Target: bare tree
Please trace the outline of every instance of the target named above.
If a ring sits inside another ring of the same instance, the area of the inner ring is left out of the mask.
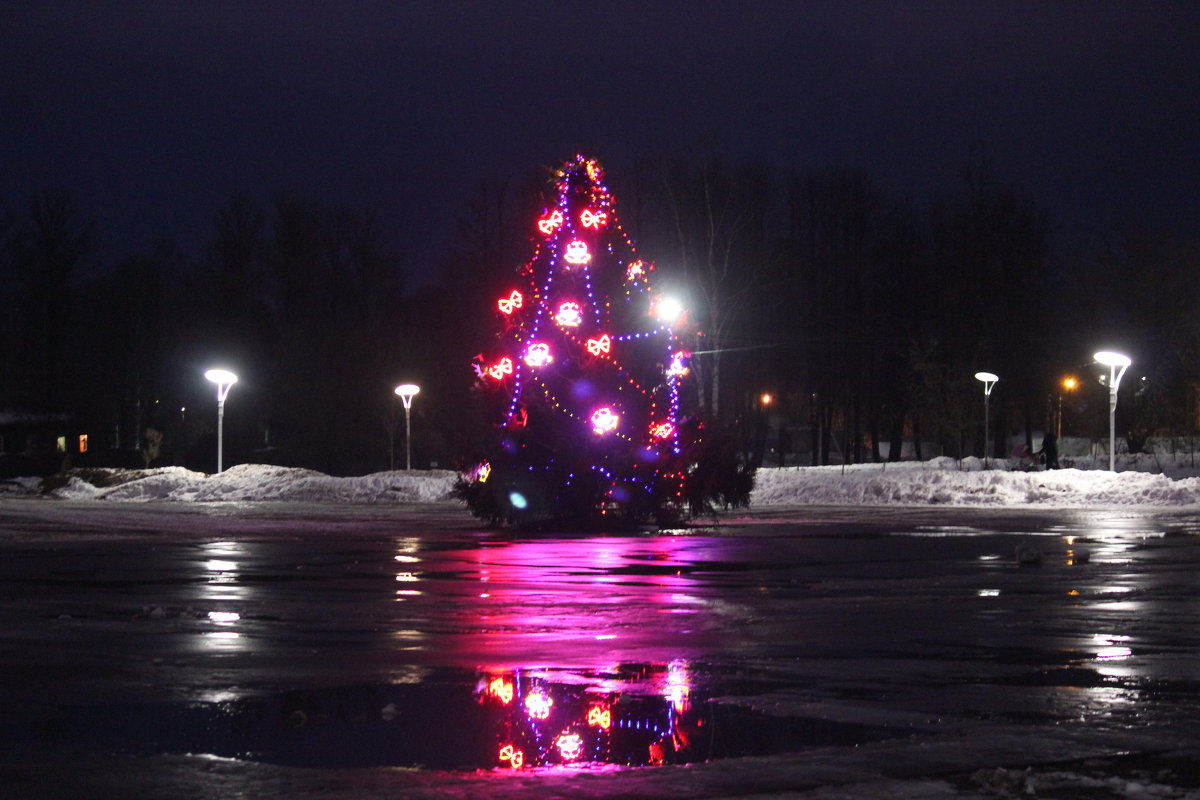
[[[9,241],[9,248],[15,280],[16,303],[24,336],[19,345],[23,356],[18,370],[27,389],[22,401],[44,410],[64,410],[70,392],[72,367],[68,362],[74,310],[74,278],[94,250],[94,223],[81,219],[74,198],[66,190],[51,190],[36,196],[30,201],[27,218],[18,223]]]
[[[652,254],[666,279],[664,286],[673,287],[688,298],[699,332],[693,367],[699,387],[699,404],[713,418],[723,419],[723,388],[727,383],[722,373],[726,353],[756,345],[755,305],[770,278],[771,250],[768,238],[768,219],[773,210],[776,188],[765,165],[750,162],[731,168],[715,158],[699,163],[657,159],[641,163],[638,169],[652,177],[638,182],[647,187],[651,199],[641,205],[647,215],[642,221],[642,250]]]

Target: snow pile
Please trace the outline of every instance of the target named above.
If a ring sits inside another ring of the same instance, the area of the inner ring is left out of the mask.
[[[1068,469],[1049,471],[1006,471],[1006,462],[991,462],[992,469],[984,469],[980,459],[955,460],[942,458],[926,462],[762,469],[757,472],[751,507],[786,505],[909,505],[1093,507],[1098,506],[1188,506],[1200,503],[1200,478],[1190,477],[1173,479],[1163,474],[1136,471],[1112,472],[1095,469]]]
[[[1200,470],[1126,458],[1116,474],[1091,461],[1078,460],[1075,468],[1050,471],[1022,471],[1010,468],[1019,462],[939,458],[929,461],[818,467],[761,468],[758,472],[751,507],[826,505],[1092,508],[1132,506],[1185,507],[1200,505]],[[312,470],[251,464],[235,466],[220,474],[208,475],[177,467],[148,470],[86,470],[68,475],[66,483],[48,492],[53,497],[78,500],[207,502],[228,501],[282,501],[324,503],[397,504],[455,502],[450,494],[457,474],[447,470],[381,472],[359,477],[332,477]],[[46,489],[35,479],[19,479],[5,483],[4,494],[33,494]]]
[[[219,474],[209,475],[176,467],[145,471],[142,475],[110,488],[98,488],[74,475],[66,485],[51,492],[53,496],[66,499],[97,499],[115,501],[171,501],[194,502],[237,501],[292,501],[342,503],[429,503],[449,501],[456,474],[446,470],[382,472],[360,477],[333,477],[311,470],[264,465],[243,464],[235,466]]]

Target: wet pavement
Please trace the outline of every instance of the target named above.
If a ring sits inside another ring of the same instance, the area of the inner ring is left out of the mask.
[[[0,500],[0,780],[11,797],[139,796],[593,796],[700,797],[769,795],[890,778],[912,781],[988,769],[1187,749],[1200,729],[1200,516],[1193,513],[1051,512],[939,509],[773,509],[684,530],[654,533],[533,537],[483,529],[456,507],[308,506],[297,504],[123,504]]]

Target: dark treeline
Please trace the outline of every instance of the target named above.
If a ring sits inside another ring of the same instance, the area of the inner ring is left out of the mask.
[[[1065,435],[1107,438],[1107,395],[1090,354],[1107,346],[1133,357],[1118,409],[1119,432],[1135,452],[1153,435],[1191,436],[1196,428],[1200,333],[1193,315],[1200,299],[1200,252],[1192,239],[1130,225],[1069,252],[1053,247],[1052,217],[994,175],[981,148],[964,160],[960,191],[917,207],[888,196],[864,173],[851,169],[787,170],[763,163],[652,157],[639,161],[631,175],[610,175],[623,224],[659,271],[658,284],[686,299],[693,342],[693,408],[735,427],[750,458],[808,464],[983,453],[982,369],[1002,376],[991,399],[994,456],[1054,425],[1062,403]],[[358,474],[403,465],[404,414],[390,388],[408,380],[423,387],[413,407],[413,466],[457,466],[471,455],[483,421],[473,411],[470,361],[494,333],[495,302],[530,253],[532,227],[551,188],[549,171],[485,180],[464,203],[460,226],[435,278],[413,286],[412,275],[374,214],[281,198],[234,197],[216,213],[204,253],[182,253],[166,243],[108,264],[96,263],[98,233],[65,190],[48,191],[1,213],[4,324],[0,331],[0,402],[7,454],[48,446],[32,435],[13,442],[14,419],[68,420],[92,442],[74,464],[179,465],[210,471],[215,463],[215,391],[201,376],[208,366],[226,366],[241,376],[226,405],[225,464],[252,461],[309,467],[333,474]],[[1082,382],[1072,393],[1059,388],[1068,373]]]
[[[1117,424],[1131,451],[1139,451],[1151,435],[1191,436],[1195,429],[1200,357],[1194,309],[1200,296],[1200,263],[1195,242],[1130,226],[1071,254],[1054,250],[1048,214],[993,175],[982,147],[964,159],[960,192],[917,209],[888,197],[861,171],[834,168],[783,173],[764,164],[688,163],[662,158],[644,161],[638,174],[640,242],[699,308],[700,399],[716,417],[736,423],[752,456],[761,459],[768,430],[778,437],[773,449],[806,453],[799,463],[858,462],[900,457],[904,441],[914,457],[984,455],[983,386],[972,376],[982,369],[1002,376],[991,398],[994,457],[1006,456],[1015,440],[1032,446],[1035,434],[1056,428],[1062,378],[1072,374],[1082,383],[1063,399],[1064,434],[1107,439],[1107,394],[1091,355],[1099,349],[1119,348],[1132,356],[1136,365],[1123,385]],[[765,391],[775,402],[764,408]]]

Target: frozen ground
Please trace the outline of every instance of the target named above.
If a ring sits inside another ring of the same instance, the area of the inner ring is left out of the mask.
[[[922,463],[761,470],[751,515],[732,515],[717,529],[685,535],[520,541],[484,537],[447,494],[455,476],[448,472],[393,472],[339,479],[309,471],[243,464],[215,477],[178,469],[78,475],[54,489],[34,480],[9,481],[0,496],[0,590],[5,679],[0,717],[38,673],[72,675],[69,681],[47,678],[36,719],[120,694],[252,696],[260,679],[275,687],[313,679],[369,684],[378,659],[427,657],[471,665],[499,639],[472,631],[472,609],[498,603],[508,651],[542,663],[547,652],[580,654],[577,631],[597,624],[626,641],[633,661],[692,646],[694,630],[710,630],[696,663],[732,663],[749,674],[786,676],[777,689],[729,695],[723,701],[777,715],[911,728],[911,735],[860,744],[647,769],[594,767],[452,772],[390,768],[315,769],[198,753],[86,755],[62,765],[61,785],[45,783],[45,764],[28,767],[0,753],[2,797],[259,798],[771,798],[931,800],[935,798],[1200,798],[1196,599],[1191,577],[1200,564],[1197,478],[1186,468],[1125,461],[1116,475],[1100,469],[1024,472],[940,460]],[[1025,570],[1013,560],[1013,543],[1030,537],[1047,556],[1044,566]],[[409,652],[407,645],[418,634],[437,646]],[[895,533],[863,535],[856,519]],[[480,595],[480,566],[488,567],[491,590]],[[242,619],[224,623],[210,613],[232,610]]]

